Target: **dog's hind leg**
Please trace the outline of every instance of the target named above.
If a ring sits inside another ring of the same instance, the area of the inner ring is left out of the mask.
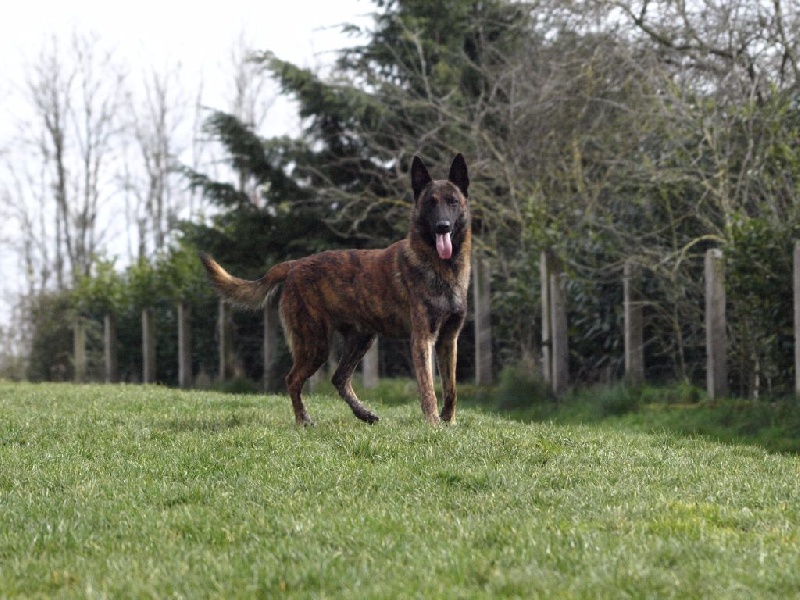
[[[379,417],[362,404],[354,392],[352,385],[352,377],[356,367],[371,346],[376,336],[372,334],[351,330],[342,332],[344,339],[344,346],[341,359],[332,379],[333,384],[345,402],[349,405],[356,417],[370,424],[377,422]]]
[[[292,368],[285,379],[292,404],[297,425],[308,426],[314,424],[306,411],[301,394],[304,384],[325,362],[328,358],[330,345],[329,336],[321,336],[321,338],[313,339],[313,343],[306,342],[299,336],[293,336],[292,352],[294,363]]]

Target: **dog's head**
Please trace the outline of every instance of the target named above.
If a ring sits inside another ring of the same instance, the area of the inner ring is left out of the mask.
[[[469,234],[470,220],[468,201],[468,191],[469,181],[466,163],[463,155],[459,153],[453,160],[447,180],[432,180],[422,160],[415,155],[411,169],[411,179],[415,205],[412,225],[425,243],[435,247],[438,255],[443,260],[449,260],[458,255],[462,245]]]

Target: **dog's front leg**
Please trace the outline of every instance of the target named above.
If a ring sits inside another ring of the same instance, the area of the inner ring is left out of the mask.
[[[456,382],[457,347],[458,335],[464,323],[466,312],[454,314],[442,325],[436,345],[436,352],[438,360],[439,370],[442,379],[443,397],[443,405],[441,419],[454,425],[457,399]]]
[[[412,358],[419,392],[422,411],[426,419],[432,426],[440,422],[433,382],[432,363],[432,355],[433,337],[415,332],[412,336]]]
[[[457,338],[450,338],[448,339],[440,339],[436,346],[436,350],[440,372],[442,380],[443,402],[443,406],[441,416],[441,420],[455,424],[455,416],[457,399],[456,382]]]

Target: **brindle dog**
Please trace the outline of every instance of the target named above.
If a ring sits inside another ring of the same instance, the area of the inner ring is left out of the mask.
[[[471,232],[468,198],[469,177],[464,157],[460,153],[453,160],[447,180],[432,180],[421,159],[415,156],[411,168],[414,203],[408,236],[384,249],[329,251],[275,265],[260,280],[248,281],[231,276],[209,256],[200,254],[209,278],[221,296],[233,304],[253,309],[262,307],[274,296],[279,294],[279,314],[293,358],[293,367],[285,379],[298,425],[312,425],[301,396],[302,385],[328,360],[334,330],[344,337],[344,350],[332,381],[341,396],[359,419],[372,424],[380,418],[358,400],[351,384],[352,375],[378,333],[389,337],[410,338],[413,362],[423,414],[429,423],[455,422],[457,338],[465,320],[470,272]],[[431,360],[434,346],[442,379],[443,411],[438,415]]]

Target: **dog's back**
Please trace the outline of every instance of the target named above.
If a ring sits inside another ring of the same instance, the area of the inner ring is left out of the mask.
[[[402,275],[401,263],[407,244],[404,239],[384,249],[328,251],[297,260],[287,272],[281,294],[281,312],[285,326],[301,321],[310,320],[327,330],[340,330],[352,328],[393,337],[408,337],[410,333],[410,311],[407,285]]]

